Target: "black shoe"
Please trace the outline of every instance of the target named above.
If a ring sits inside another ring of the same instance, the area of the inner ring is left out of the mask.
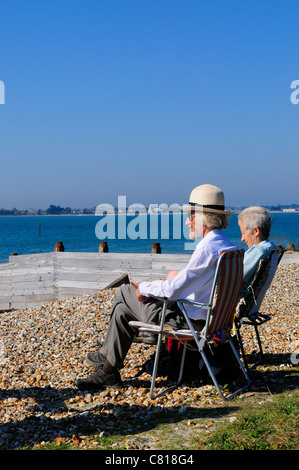
[[[96,367],[104,364],[104,363],[106,359],[100,352],[96,351],[92,351],[87,354],[86,360],[90,366]]]
[[[117,369],[113,374],[105,374],[100,365],[93,374],[86,378],[79,378],[76,382],[76,386],[81,390],[92,390],[105,389],[106,387],[110,387],[115,388],[122,385],[121,377]]]

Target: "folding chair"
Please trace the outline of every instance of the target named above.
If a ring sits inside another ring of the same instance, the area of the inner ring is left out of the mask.
[[[241,351],[242,358],[247,371],[254,368],[263,361],[263,351],[260,337],[258,327],[271,319],[271,316],[267,314],[262,314],[259,310],[264,297],[272,281],[279,263],[283,255],[284,251],[283,249],[278,249],[272,251],[266,259],[261,259],[254,275],[250,283],[245,290],[241,290],[241,294],[239,302],[236,309],[235,326],[236,331]],[[243,324],[246,324],[254,327],[256,337],[259,349],[258,353],[259,359],[249,368],[240,331]]]
[[[220,396],[225,399],[229,399],[239,393],[250,385],[250,380],[240,358],[231,338],[230,333],[234,318],[235,309],[239,299],[243,278],[243,264],[244,250],[233,252],[226,252],[221,254],[218,261],[208,304],[191,301],[184,299],[177,300],[177,303],[188,325],[189,329],[183,330],[174,330],[165,325],[165,318],[168,299],[164,299],[160,325],[144,324],[140,322],[130,322],[131,326],[138,327],[140,331],[154,332],[158,334],[158,339],[151,385],[150,396],[153,400],[173,387],[171,387],[154,397],[154,390],[159,359],[159,355],[162,342],[162,336],[174,337],[184,345],[181,362],[179,377],[176,386],[179,386],[182,380],[184,364],[185,360],[187,343],[191,341],[195,342],[196,346],[200,353],[207,368],[209,374]],[[226,342],[228,341],[238,362],[247,382],[245,386],[239,389],[227,397],[224,396],[204,350],[205,346],[215,342],[219,344]],[[187,304],[206,309],[207,313],[206,325],[201,332],[196,332],[189,317],[185,308],[186,303]]]

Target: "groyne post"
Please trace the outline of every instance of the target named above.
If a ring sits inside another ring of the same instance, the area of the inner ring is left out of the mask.
[[[100,242],[100,243],[98,251],[101,253],[108,253],[109,251],[108,243],[104,241]],[[159,254],[162,252],[161,248],[160,243],[154,243],[152,244],[151,253]]]
[[[59,241],[58,243],[57,241],[55,247],[54,252],[64,252],[65,250],[63,243],[64,242]]]
[[[103,241],[101,243],[100,241],[99,250],[97,250],[101,253],[107,253],[109,252],[108,243]]]
[[[152,246],[151,253],[161,254],[161,248],[160,243],[153,243]]]

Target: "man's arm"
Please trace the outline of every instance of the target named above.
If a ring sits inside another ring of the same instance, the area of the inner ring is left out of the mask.
[[[143,281],[139,285],[140,294],[147,297],[153,296],[157,298],[164,298],[166,297],[172,300],[176,300],[180,298],[185,298],[197,290],[198,290],[198,283],[204,286],[211,275],[211,269],[215,269],[215,253],[205,247],[201,240],[197,246],[186,267],[179,271],[171,271],[167,279],[148,282]]]
[[[141,294],[138,285],[132,282],[132,286],[133,285],[137,288],[136,291],[136,295],[137,299],[141,302],[145,302],[150,297],[147,297]],[[169,272],[165,279],[167,280],[169,279],[173,279],[179,272],[178,270],[173,270]]]
[[[137,287],[136,291],[136,295],[137,299],[141,302],[143,302],[147,301],[149,297],[143,296],[140,292],[139,287]]]

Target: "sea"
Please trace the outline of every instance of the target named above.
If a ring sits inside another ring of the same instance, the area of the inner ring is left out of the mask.
[[[155,215],[149,214],[131,215],[118,214],[105,216],[89,215],[25,216],[0,216],[0,263],[8,263],[11,253],[19,255],[50,252],[54,251],[56,242],[63,242],[65,251],[72,252],[98,252],[100,241],[107,241],[109,252],[122,253],[150,253],[153,243],[160,243],[161,253],[191,254],[194,246],[188,238],[188,231],[184,224],[184,214],[161,214]],[[288,242],[294,243],[296,249],[299,249],[299,212],[271,213],[273,224],[270,237],[275,244],[287,247]],[[225,232],[227,236],[235,245],[246,250],[246,244],[240,240],[240,232],[237,221],[238,213],[233,213],[230,217],[230,223]]]

